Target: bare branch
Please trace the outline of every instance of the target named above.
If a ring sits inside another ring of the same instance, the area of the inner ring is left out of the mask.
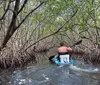
[[[63,24],[58,30],[53,33],[50,34],[42,38],[41,38],[29,46],[23,51],[25,51],[29,48],[31,47],[42,40],[43,40],[49,37],[58,33],[69,21],[74,17],[78,10],[76,10],[76,12],[72,15],[70,19]]]
[[[8,29],[6,35],[2,44],[1,49],[4,48],[6,44],[9,40],[15,31],[16,29],[15,30],[16,25],[16,21],[17,15],[16,15],[18,11],[19,5],[20,0],[16,0],[16,1],[13,14],[12,20]]]
[[[4,18],[6,14],[9,9],[11,1],[12,0],[9,0],[9,2],[7,8],[4,13],[0,19],[0,20],[4,19]]]
[[[22,11],[26,4],[28,0],[25,0],[21,8],[18,12],[17,14],[18,14]]]
[[[40,24],[46,19],[44,19],[40,21],[33,30],[30,36],[29,37],[29,38],[24,44],[22,48],[27,44],[25,43],[29,43],[28,42],[31,37],[33,33],[36,29],[36,28],[40,26]]]
[[[44,2],[45,1],[42,2],[35,8],[28,13],[25,17],[19,24],[16,28],[16,29],[20,27],[23,22],[27,19],[29,15],[39,8]]]

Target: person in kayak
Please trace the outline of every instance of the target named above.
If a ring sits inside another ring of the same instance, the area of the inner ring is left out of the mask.
[[[60,46],[58,49],[58,60],[62,63],[69,62],[70,54],[69,56],[68,51],[72,51],[72,48],[65,46],[64,43],[63,44],[61,41]]]

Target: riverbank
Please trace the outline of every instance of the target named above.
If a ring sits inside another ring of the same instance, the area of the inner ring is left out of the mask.
[[[12,51],[14,50],[10,48],[7,48],[3,49],[0,53],[1,53],[0,62],[0,68],[2,69],[6,69],[13,68],[22,67],[28,64],[28,63],[32,63],[34,62],[36,63],[38,61],[38,56],[43,56],[47,56],[44,58],[48,59],[50,56],[54,55],[54,53],[57,54],[54,52],[53,52],[54,50],[55,49],[51,50],[47,49],[49,48],[44,48],[36,50],[32,49],[27,51]],[[84,60],[84,61],[89,63],[91,64],[100,65],[100,56],[99,58],[100,54],[100,50],[96,49],[92,50],[81,50],[78,48],[79,49],[75,48],[74,48],[72,52],[68,53],[71,55],[76,57],[72,57],[75,59],[79,59]],[[40,58],[40,57],[39,58],[41,60],[43,57]]]

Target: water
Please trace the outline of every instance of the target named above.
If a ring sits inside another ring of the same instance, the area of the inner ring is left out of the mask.
[[[12,80],[10,85],[100,85],[100,72],[99,67],[94,67],[85,63],[81,61],[75,61],[75,65],[73,66],[74,65],[70,65],[58,66],[53,64],[41,65],[36,65],[29,67],[26,69],[22,71],[14,71],[12,76]]]

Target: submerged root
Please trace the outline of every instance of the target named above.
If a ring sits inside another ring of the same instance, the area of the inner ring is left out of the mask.
[[[88,49],[84,51],[83,50],[83,54],[77,54],[78,56],[78,58],[76,59],[80,59],[86,61],[88,63],[99,65],[100,65],[100,50],[98,49],[88,50]]]
[[[31,51],[30,53],[26,52],[18,51],[14,51],[11,49],[7,49],[0,52],[0,68],[14,68],[26,65],[28,63],[31,61],[34,61],[35,59],[35,57],[33,53]]]

